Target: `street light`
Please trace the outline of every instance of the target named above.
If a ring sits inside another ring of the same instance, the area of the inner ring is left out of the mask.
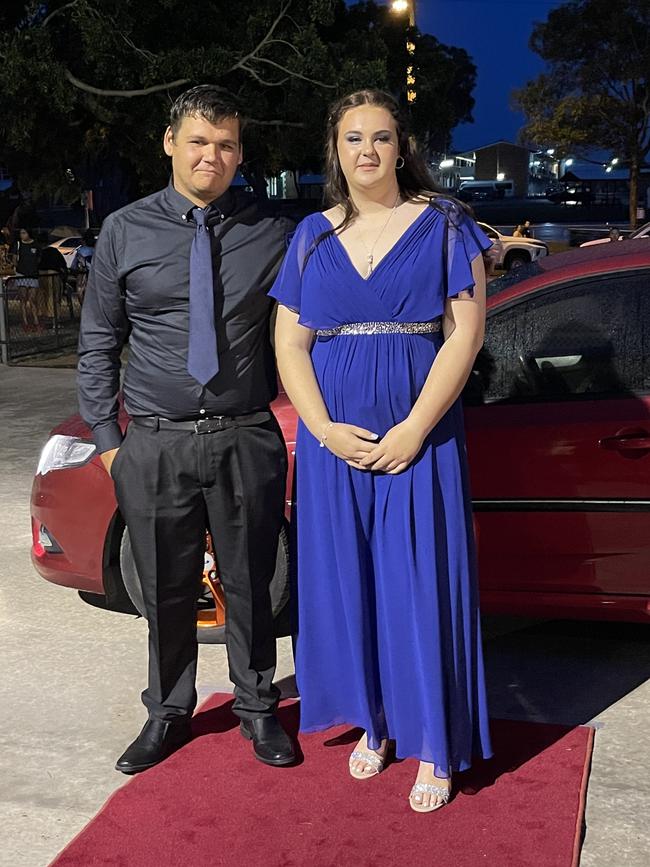
[[[394,0],[391,4],[391,11],[396,14],[402,14],[408,11],[409,15],[409,27],[415,27],[415,0]]]
[[[412,105],[416,100],[415,50],[414,31],[416,23],[415,8],[416,0],[393,0],[390,7],[391,11],[395,14],[401,15],[408,12],[408,26],[406,42],[406,49],[410,59],[407,64],[406,71],[406,96],[408,105]]]

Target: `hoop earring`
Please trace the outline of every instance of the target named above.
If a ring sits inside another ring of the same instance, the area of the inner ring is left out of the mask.
[[[396,170],[399,170],[403,168],[405,164],[405,161],[403,156],[399,155],[395,165]],[[401,160],[401,164],[398,164],[400,160]]]

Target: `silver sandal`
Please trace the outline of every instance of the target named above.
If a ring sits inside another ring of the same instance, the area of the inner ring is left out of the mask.
[[[349,760],[350,766],[349,768],[351,776],[357,779],[367,779],[380,773],[384,767],[385,760],[373,752],[360,750],[356,750],[351,753]],[[373,769],[370,773],[356,771],[352,766],[352,763],[357,760],[364,761],[367,765],[371,765]]]
[[[449,802],[451,793],[451,787],[443,787],[425,783],[416,783],[412,788],[409,797],[409,802],[411,807],[414,811],[422,813],[431,812],[444,806]],[[426,806],[416,804],[413,800],[414,794],[423,794],[425,793],[434,795],[440,800]]]

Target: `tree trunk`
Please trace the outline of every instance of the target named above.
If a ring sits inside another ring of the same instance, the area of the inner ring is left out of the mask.
[[[637,218],[638,185],[639,179],[639,159],[636,152],[632,157],[630,163],[629,192],[629,217],[631,230],[636,228]]]

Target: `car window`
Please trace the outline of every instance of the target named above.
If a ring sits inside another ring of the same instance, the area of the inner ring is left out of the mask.
[[[543,273],[538,261],[526,263],[517,268],[513,269],[499,277],[489,281],[487,285],[487,297],[489,298],[531,277]]]
[[[480,223],[479,225],[487,236],[488,237],[493,240],[498,240],[499,236],[497,232],[486,224]]]
[[[466,403],[529,402],[622,397],[650,392],[650,271],[619,273],[559,286],[523,299],[489,317],[484,345],[476,361],[464,395]]]

